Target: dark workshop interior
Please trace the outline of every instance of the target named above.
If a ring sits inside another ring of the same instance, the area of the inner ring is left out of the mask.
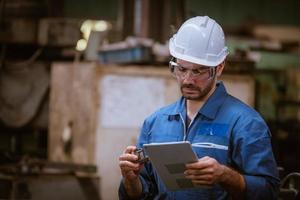
[[[0,0],[0,199],[45,200],[61,199],[84,200],[111,200],[118,199],[118,191],[121,175],[118,163],[118,157],[125,147],[136,142],[144,118],[160,107],[175,101],[180,95],[176,81],[169,72],[168,65],[170,58],[168,40],[185,20],[194,16],[207,15],[213,18],[223,27],[230,54],[227,58],[225,70],[221,78],[227,86],[229,92],[257,110],[267,123],[272,134],[272,144],[281,180],[279,200],[296,199],[300,194],[300,14],[300,0],[209,0],[82,0]]]

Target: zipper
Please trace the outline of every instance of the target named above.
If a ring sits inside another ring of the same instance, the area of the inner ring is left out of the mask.
[[[182,121],[184,128],[184,132],[183,130],[184,134],[183,137],[183,141],[186,141],[186,136],[187,134],[186,129],[186,125],[184,120],[181,114],[179,112],[179,115]]]
[[[188,127],[186,129],[186,125],[185,121],[180,113],[179,114],[181,119],[184,126],[184,132],[183,141],[186,141],[187,140],[187,136],[188,132],[187,131],[191,126],[194,121],[194,120],[196,117],[196,116],[192,119]]]

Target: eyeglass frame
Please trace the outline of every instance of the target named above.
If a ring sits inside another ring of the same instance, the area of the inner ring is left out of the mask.
[[[172,74],[176,77],[181,78],[185,78],[187,75],[189,70],[190,72],[191,70],[191,77],[198,79],[203,75],[208,72],[209,72],[209,76],[206,80],[208,80],[215,76],[217,67],[208,67],[204,69],[201,70],[200,68],[196,69],[188,69],[180,65],[176,62],[174,60],[176,59],[172,58],[169,62],[169,67]],[[175,69],[175,67],[180,67],[187,71],[183,72],[180,72],[184,75],[180,75],[176,74]],[[198,71],[198,74],[194,72],[197,71]],[[202,79],[204,80],[206,79]],[[202,71],[204,72],[201,72]]]

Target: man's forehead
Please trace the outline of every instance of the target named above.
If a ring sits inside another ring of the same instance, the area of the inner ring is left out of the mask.
[[[189,68],[208,68],[210,67],[198,64],[183,60],[179,59],[177,59],[177,64],[178,64],[184,67]]]

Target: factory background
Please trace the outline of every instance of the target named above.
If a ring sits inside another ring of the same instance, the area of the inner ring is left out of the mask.
[[[300,190],[300,180],[298,174],[300,170],[300,92],[300,0],[255,0],[251,1],[239,0],[109,0],[0,0],[0,199],[79,199],[117,199],[117,191],[121,176],[117,160],[125,147],[136,142],[144,118],[157,109],[174,101],[180,96],[176,81],[169,72],[168,65],[170,58],[168,47],[168,40],[184,20],[192,16],[207,15],[215,19],[224,29],[228,47],[230,52],[222,78],[229,92],[257,110],[267,122],[272,134],[273,151],[278,164],[282,183],[280,199],[294,199]]]

